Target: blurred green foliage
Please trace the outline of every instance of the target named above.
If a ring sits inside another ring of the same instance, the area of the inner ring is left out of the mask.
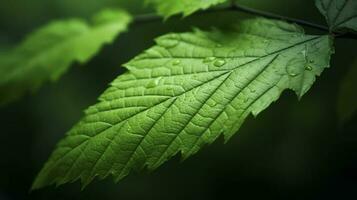
[[[85,63],[100,51],[101,47],[105,44],[111,43],[122,32],[126,31],[132,17],[126,12],[122,10],[106,9],[94,15],[92,20],[88,22],[77,18],[66,20],[53,21],[29,34],[23,42],[7,50],[0,54],[0,106],[1,106],[17,99],[23,95],[30,92],[35,92],[44,82],[51,81],[56,81],[62,74],[66,72],[73,62]]]

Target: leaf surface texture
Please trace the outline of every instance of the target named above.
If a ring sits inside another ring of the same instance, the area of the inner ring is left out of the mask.
[[[195,31],[186,33],[164,35],[156,40],[156,45],[124,65],[129,71],[115,79],[101,97],[99,103],[86,110],[85,116],[67,135],[58,145],[34,183],[33,188],[38,188],[51,184],[59,185],[81,179],[84,187],[96,177],[101,179],[111,175],[118,182],[132,170],[139,170],[145,167],[154,169],[179,152],[186,158],[197,152],[201,147],[214,141],[223,134],[226,140],[236,133],[248,115],[256,115],[276,101],[285,89],[292,89],[300,97],[308,91],[315,79],[329,64],[332,42],[329,36],[319,36],[305,35],[300,27],[282,22],[262,19],[254,19],[238,23],[229,30]]]

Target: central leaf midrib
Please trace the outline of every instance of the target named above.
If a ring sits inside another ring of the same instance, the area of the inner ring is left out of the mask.
[[[162,153],[161,154],[160,158],[158,159],[157,160],[152,166],[155,167],[157,163],[159,163],[165,154],[171,146],[173,143],[179,136],[182,132],[192,120],[199,112],[207,102],[216,92],[225,82],[230,76],[230,73],[213,91],[204,101],[197,110],[190,118],[185,124],[182,128],[169,143]]]
[[[171,106],[175,104],[175,103],[178,98],[179,97],[174,97],[176,98],[170,99],[174,101],[172,102],[171,102],[169,106],[167,106],[163,113],[160,116],[150,127],[145,135],[144,135],[136,146],[135,148],[129,156],[124,166],[120,172],[121,173],[117,176],[120,178],[121,176],[128,166],[128,165],[131,161],[134,155],[137,151],[139,147],[140,147],[142,143],[145,139],[147,135],[149,135],[150,132],[159,121],[165,114],[170,108]]]

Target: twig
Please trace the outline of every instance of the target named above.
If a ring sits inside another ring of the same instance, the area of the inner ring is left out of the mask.
[[[148,14],[143,14],[135,16],[133,22],[135,24],[139,24],[151,22],[161,21],[162,19],[162,17],[154,13],[150,13]]]
[[[329,28],[326,26],[321,25],[310,22],[303,20],[289,17],[275,14],[273,13],[263,11],[247,7],[236,4],[233,4],[231,9],[237,11],[245,12],[245,13],[249,14],[256,15],[272,19],[276,19],[294,23],[304,26],[310,27],[316,29],[323,31],[329,31]]]
[[[236,4],[234,1],[231,1],[230,5],[225,7],[217,7],[219,8],[210,9],[198,12],[197,14],[204,14],[217,12],[228,11],[237,11],[246,13],[251,15],[265,17],[265,18],[276,19],[285,21],[312,28],[322,31],[326,32],[330,32],[329,28],[326,26],[307,21],[299,19],[289,17],[276,14],[247,7]],[[157,14],[151,13],[152,14],[147,14],[139,15],[135,16],[134,20],[134,24],[140,24],[154,22],[163,20],[163,18]],[[357,35],[352,33],[346,33],[338,31],[334,31],[330,33],[337,38],[353,39],[357,39]]]

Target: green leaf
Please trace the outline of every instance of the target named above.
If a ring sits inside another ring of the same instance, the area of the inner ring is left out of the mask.
[[[119,33],[125,31],[131,19],[129,15],[125,12],[120,10],[104,10],[94,17],[91,25],[79,19],[75,19],[53,22],[29,35],[20,45],[6,52],[0,53],[0,105],[14,100],[29,91],[34,91],[44,82],[49,80],[53,81],[57,79],[68,69],[72,62],[76,61],[83,63],[87,61],[98,52],[103,44],[112,42]]]
[[[339,118],[342,123],[346,122],[353,117],[354,113],[355,115],[357,111],[357,92],[356,94],[357,81],[356,76],[357,78],[357,62],[355,62],[355,63],[342,81],[340,85],[340,89],[338,97],[338,101],[337,110]]]
[[[185,16],[187,16],[201,9],[206,9],[210,7],[227,1],[228,0],[179,0],[181,1],[173,0],[146,0],[147,3],[152,4],[155,6],[159,14],[167,18],[173,15],[181,13]]]
[[[346,29],[350,29],[356,31],[357,31],[357,1],[355,0],[316,0],[316,4],[321,13],[324,15],[330,27],[330,30]]]
[[[110,175],[118,182],[133,169],[137,170],[147,167],[153,170],[180,151],[184,159],[195,153],[204,145],[211,143],[222,134],[228,139],[236,132],[250,113],[256,115],[266,108],[279,97],[284,89],[293,89],[299,97],[307,92],[315,80],[315,76],[320,74],[329,64],[332,42],[330,36],[315,36],[305,35],[300,27],[282,22],[259,19],[243,21],[230,30],[205,32],[198,30],[190,33],[170,34],[161,37],[156,40],[157,45],[149,49],[125,65],[129,71],[116,79],[100,98],[100,102],[87,110],[86,115],[68,134],[59,144],[33,184],[34,189],[51,184],[59,185],[81,179],[84,187],[96,177],[104,178]]]

